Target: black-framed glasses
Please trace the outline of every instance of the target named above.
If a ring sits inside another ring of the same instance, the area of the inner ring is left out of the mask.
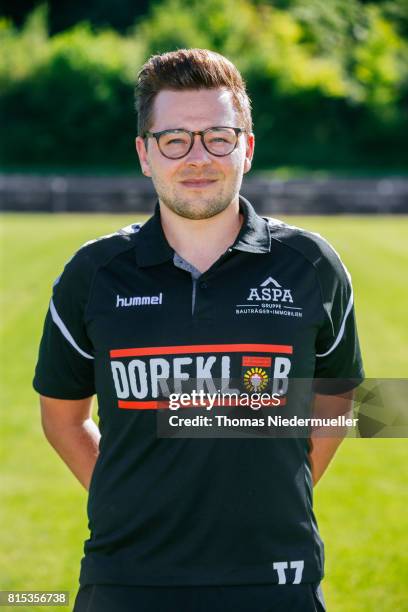
[[[247,131],[240,128],[221,126],[217,126],[208,128],[202,131],[190,131],[183,129],[170,129],[157,132],[145,132],[145,138],[152,137],[156,139],[159,149],[163,156],[169,159],[179,159],[186,156],[192,150],[195,135],[199,135],[204,148],[212,155],[219,157],[223,157],[231,154],[236,148],[240,134]]]

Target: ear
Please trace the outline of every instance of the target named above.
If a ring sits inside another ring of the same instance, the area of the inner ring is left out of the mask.
[[[244,173],[246,173],[251,169],[253,156],[254,154],[255,141],[255,137],[253,133],[251,133],[246,135],[246,145],[245,156],[244,169]]]
[[[139,158],[141,169],[144,175],[151,177],[151,173],[150,168],[147,151],[144,139],[138,136],[135,140],[135,144],[137,153]]]

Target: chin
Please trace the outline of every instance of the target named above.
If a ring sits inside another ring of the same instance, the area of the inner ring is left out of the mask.
[[[158,194],[160,199],[166,207],[176,214],[182,217],[194,220],[204,219],[209,218],[221,212],[229,205],[224,203],[224,197],[220,194],[209,197],[200,197],[200,194],[192,194],[186,197],[186,194],[170,193],[162,193]]]
[[[224,211],[229,204],[229,202],[225,203],[213,199],[208,202],[203,202],[200,206],[191,202],[176,202],[170,207],[177,215],[193,220],[201,220],[211,218]]]

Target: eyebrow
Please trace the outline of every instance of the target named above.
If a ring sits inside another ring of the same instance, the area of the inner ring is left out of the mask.
[[[196,131],[197,127],[196,125],[194,129],[179,125],[172,125],[169,127],[164,127],[161,129],[151,129],[148,131],[155,132],[159,132],[171,130],[177,130]],[[203,131],[210,128],[217,127],[234,127],[225,125],[225,123],[212,123],[210,124],[206,126],[208,127],[204,127],[199,131]]]

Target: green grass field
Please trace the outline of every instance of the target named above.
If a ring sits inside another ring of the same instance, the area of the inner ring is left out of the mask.
[[[37,350],[52,283],[73,251],[88,239],[114,231],[140,217],[84,215],[9,215],[3,217],[1,246],[3,295],[2,302],[2,395],[0,453],[0,589],[69,590],[73,601],[77,588],[83,540],[87,537],[86,494],[44,439],[40,426],[38,402],[31,385]],[[408,549],[407,526],[408,489],[407,485],[408,445],[404,439],[347,439],[341,447],[333,464],[315,491],[315,509],[326,547],[326,575],[323,585],[329,612],[396,612],[408,609]],[[288,222],[317,231],[330,240],[341,254],[353,277],[359,329],[367,377],[406,377],[408,372],[407,278],[408,262],[408,218],[379,217],[314,217],[290,218]]]

